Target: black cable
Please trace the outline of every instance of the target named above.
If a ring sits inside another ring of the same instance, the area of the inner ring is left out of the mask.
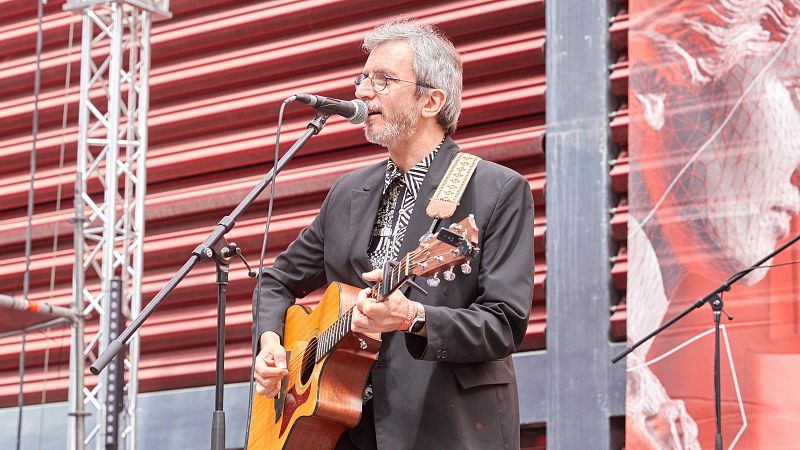
[[[800,259],[782,263],[767,265],[762,265],[754,267],[749,268],[736,273],[730,278],[733,278],[737,276],[752,270],[769,268],[795,264],[800,263]]]
[[[41,61],[42,43],[43,0],[37,0],[38,24],[36,42],[36,62],[34,86],[34,105],[32,131],[32,145],[30,161],[30,185],[28,195],[28,201],[27,212],[28,220],[25,245],[25,267],[23,275],[23,299],[28,300],[32,229],[33,204],[34,200],[34,185],[36,169],[36,145],[38,132],[39,110],[39,99],[41,79],[41,69],[40,65]]]
[[[62,190],[62,180],[65,156],[65,132],[67,125],[69,102],[68,96],[71,83],[71,58],[74,41],[74,21],[71,20],[69,30],[67,58],[64,91],[64,101],[62,109],[62,114],[61,133],[59,153],[59,172],[56,196],[56,202],[55,213],[61,212]],[[56,255],[58,250],[59,236],[59,232],[61,221],[56,221],[54,227],[51,263],[50,282],[50,288],[49,290],[52,301],[52,295],[55,289]]]
[[[258,307],[260,303],[260,287],[263,271],[264,260],[267,246],[268,234],[272,216],[275,193],[275,188],[277,180],[277,172],[275,172],[270,188],[270,192],[267,215],[259,261],[256,283],[256,295],[253,304],[253,324],[252,326],[253,334],[251,354],[251,370],[249,383],[248,396],[247,421],[245,431],[245,439],[244,448],[247,448],[251,418],[253,396],[254,394],[254,372],[259,336],[256,335],[259,311]],[[291,97],[284,100],[280,107],[277,125],[273,166],[275,167],[279,159],[279,148],[281,129],[285,106],[294,99]]]
[[[46,347],[45,351],[43,372],[44,376],[40,402],[40,409],[39,438],[38,447],[40,450],[43,448],[44,424],[44,408],[46,403],[47,393],[47,387],[46,385],[48,377],[50,356],[50,351],[51,341],[49,333],[52,330],[48,326],[43,333],[45,337]]]
[[[18,403],[18,422],[17,429],[16,450],[20,450],[21,446],[22,426],[23,417],[24,397],[23,384],[24,386],[25,364],[25,356],[27,332],[23,330],[21,344],[21,349],[19,357],[19,380]]]

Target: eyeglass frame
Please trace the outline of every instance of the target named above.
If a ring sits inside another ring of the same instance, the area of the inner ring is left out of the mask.
[[[431,89],[437,89],[432,86],[426,84],[413,81],[399,79],[382,73],[378,73],[372,76],[361,74],[356,76],[353,82],[357,89],[367,79],[371,80],[370,84],[372,88],[375,92],[381,92],[385,91],[388,85],[388,81],[393,81],[409,83],[419,86]],[[375,75],[382,76],[386,81],[381,89],[377,89],[375,83]]]

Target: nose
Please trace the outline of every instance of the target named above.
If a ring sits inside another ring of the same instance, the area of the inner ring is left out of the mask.
[[[375,97],[375,92],[373,88],[372,90],[371,80],[365,78],[360,84],[356,86],[355,95],[356,93],[356,98],[363,100],[369,100]]]

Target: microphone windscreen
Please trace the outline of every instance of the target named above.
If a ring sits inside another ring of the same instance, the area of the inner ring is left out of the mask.
[[[355,107],[355,113],[351,117],[347,118],[348,122],[355,124],[359,124],[365,122],[368,116],[368,107],[364,100],[356,99],[351,101]]]

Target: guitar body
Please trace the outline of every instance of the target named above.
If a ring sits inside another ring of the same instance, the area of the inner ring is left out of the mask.
[[[300,305],[294,305],[287,310],[284,337],[289,372],[283,383],[280,398],[272,399],[256,394],[253,399],[248,450],[285,449],[333,449],[344,429],[353,427],[359,422],[362,410],[362,394],[368,376],[381,344],[379,336],[348,332],[332,351],[315,363],[317,340],[321,333],[331,327],[342,314],[354,304],[359,290],[354,287],[339,283],[331,283],[319,303],[313,310]]]
[[[358,424],[362,411],[362,397],[364,386],[381,344],[380,335],[353,333],[351,329],[352,309],[360,289],[340,283],[331,283],[317,307],[312,310],[297,304],[287,310],[283,343],[287,353],[288,375],[283,379],[278,397],[270,400],[259,395],[254,395],[249,433],[248,450],[286,449],[333,449],[343,431]],[[370,297],[382,302],[412,276],[436,276],[440,270],[448,269],[444,274],[445,281],[455,278],[453,268],[460,263],[463,274],[472,271],[466,263],[478,254],[478,229],[471,215],[457,224],[453,224],[424,239],[416,249],[397,262],[387,262],[384,268],[384,279],[372,287]]]

